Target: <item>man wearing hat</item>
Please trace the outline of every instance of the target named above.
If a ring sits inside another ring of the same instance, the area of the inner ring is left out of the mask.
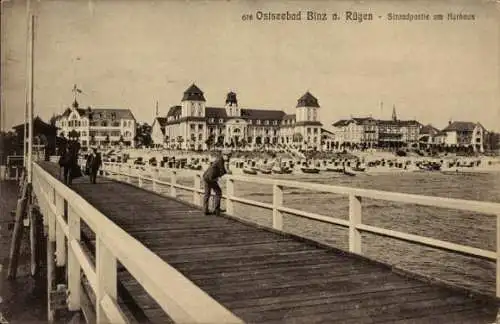
[[[220,209],[221,201],[222,191],[218,183],[218,179],[224,175],[230,173],[228,171],[229,167],[228,166],[230,155],[230,153],[224,150],[221,155],[213,162],[203,174],[204,186],[204,199],[203,204],[205,215],[211,215],[208,205],[212,189],[215,194],[215,202],[214,214],[219,216],[221,212],[226,212]]]

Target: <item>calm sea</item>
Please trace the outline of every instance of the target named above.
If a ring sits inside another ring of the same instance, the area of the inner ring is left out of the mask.
[[[363,223],[394,230],[420,235],[494,251],[496,222],[495,217],[475,213],[375,200],[364,199],[362,204],[363,210]],[[495,290],[495,263],[473,257],[469,257],[370,234],[363,234],[362,250],[364,255],[410,271],[430,276],[468,288],[494,294]],[[269,177],[284,179],[398,192],[483,201],[500,202],[500,173],[478,174],[451,174],[424,172],[415,173],[364,175],[348,177],[332,173],[325,173],[317,175],[273,175]],[[298,188],[286,188],[284,194],[284,205],[288,207],[348,220],[348,197],[315,192]],[[343,249],[348,250],[347,229],[334,225],[330,225],[285,214],[284,221],[284,230],[297,234]],[[255,183],[235,182],[236,195],[243,198],[272,203],[272,186]],[[259,208],[236,204],[235,211],[236,216],[272,227],[272,212]],[[183,180],[179,183],[192,186],[193,180]],[[180,193],[187,199],[192,199],[192,195]],[[220,182],[224,190],[224,180]]]

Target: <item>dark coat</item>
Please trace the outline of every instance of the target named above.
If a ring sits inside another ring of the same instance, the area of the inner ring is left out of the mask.
[[[100,153],[96,153],[96,155],[89,155],[87,159],[86,167],[90,170],[94,171],[99,170],[99,169],[102,165],[102,161]]]
[[[218,157],[209,167],[204,173],[202,178],[206,181],[215,181],[227,173],[227,171],[225,167],[225,162],[223,158],[224,157]]]

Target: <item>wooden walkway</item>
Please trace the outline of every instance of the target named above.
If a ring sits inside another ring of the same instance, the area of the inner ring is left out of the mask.
[[[494,323],[498,308],[493,300],[467,297],[464,293],[432,285],[394,273],[388,267],[299,240],[291,236],[279,234],[223,217],[206,216],[196,207],[125,184],[98,177],[98,184],[92,186],[86,179],[76,180],[72,187],[77,193],[223,305],[246,322],[255,323]],[[166,323],[168,319],[161,310],[125,270],[119,272],[121,305],[133,305],[131,298],[143,311],[132,310],[138,322]],[[58,174],[58,167],[49,163],[41,163],[43,167],[53,174]]]

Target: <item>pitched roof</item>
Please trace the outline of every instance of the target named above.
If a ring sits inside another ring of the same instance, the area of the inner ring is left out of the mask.
[[[205,116],[208,118],[226,118],[228,117],[225,108],[215,107],[206,107],[205,112]]]
[[[177,105],[170,107],[170,108],[168,112],[166,117],[178,116],[180,115],[182,110],[181,106]]]
[[[297,108],[302,107],[320,107],[317,99],[308,91],[307,91],[303,96],[298,99]]]
[[[448,125],[443,131],[468,131],[472,132],[476,126],[478,124],[471,122],[455,121]]]
[[[334,135],[334,133],[330,131],[323,128],[321,128],[321,133],[330,134],[330,135]]]
[[[91,108],[91,110],[81,109],[86,112],[80,114],[81,115],[92,116],[92,120],[97,120],[114,119],[118,120],[125,119],[131,119],[135,120],[134,116],[130,109],[107,108]],[[78,112],[80,113],[80,108]]]
[[[253,109],[241,109],[241,118],[245,119],[258,120],[282,120],[285,115],[284,111],[275,110]],[[215,107],[206,107],[205,114],[206,118],[229,118],[225,108]]]
[[[349,124],[350,120],[342,119],[336,122],[331,125],[335,127],[340,127],[347,126]]]
[[[190,100],[197,101],[206,101],[204,97],[204,95],[202,91],[193,83],[184,93],[183,96],[182,101]]]
[[[282,120],[285,115],[286,115],[283,111],[277,110],[252,109],[241,109],[241,116],[245,118],[245,117],[252,120]]]
[[[130,109],[108,108],[92,108],[90,107],[85,109],[81,108],[75,108],[80,117],[87,117],[92,116],[93,120],[118,119],[116,120],[125,119],[131,119],[135,120],[134,116]],[[61,116],[62,117],[68,117],[73,110],[71,108],[67,108]]]
[[[404,126],[417,125],[421,125],[418,121],[414,120],[377,120],[378,123],[382,125],[393,125],[402,127]]]
[[[51,125],[45,122],[38,116],[36,116],[33,120],[33,125],[34,133],[35,135],[40,134],[51,135],[55,135],[57,128],[57,127]],[[24,127],[27,125],[24,123],[16,125],[11,128],[14,129],[17,134],[24,134]]]
[[[355,117],[351,119],[357,123],[355,124],[364,124],[372,122],[376,122],[376,120],[371,117]]]
[[[420,131],[420,134],[427,134],[434,135],[439,133],[439,129],[436,128],[430,124],[423,126]]]
[[[295,120],[296,118],[296,114],[286,114],[283,118],[283,120]]]

